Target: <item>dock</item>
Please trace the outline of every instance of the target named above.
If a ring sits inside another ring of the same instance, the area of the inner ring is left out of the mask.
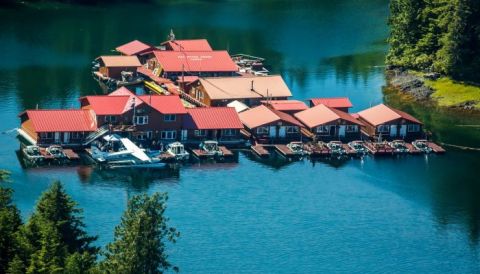
[[[270,155],[269,151],[265,149],[262,145],[252,145],[251,147],[252,151],[258,155],[258,156],[263,157],[268,157]]]
[[[433,152],[440,154],[442,154],[446,152],[444,148],[432,142],[428,142],[428,146],[431,148]]]
[[[366,141],[365,146],[370,153],[374,155],[384,155],[393,154],[393,148],[391,148],[388,144],[384,143],[375,143],[367,142]]]
[[[347,155],[353,155],[358,153],[349,146],[347,145],[349,144],[342,144],[342,146],[345,151]]]
[[[63,149],[63,151],[65,155],[67,158],[68,159],[73,161],[75,160],[79,160],[80,158],[78,154],[71,149]]]
[[[317,156],[328,156],[331,154],[330,150],[327,146],[323,145],[315,144],[305,144],[304,146],[304,150],[310,155],[314,157]]]
[[[218,155],[210,154],[205,151],[201,149],[193,149],[191,150],[192,154],[198,158],[205,158],[212,157],[210,158],[225,157],[233,157],[234,155],[232,151],[228,149],[224,146],[218,146],[219,149],[222,153],[222,155]]]
[[[222,151],[224,157],[232,157],[234,155],[232,151],[228,149],[224,146],[219,146],[220,151]]]
[[[416,148],[410,143],[405,143],[405,145],[407,148],[410,154],[419,154],[423,152],[421,151]]]
[[[282,145],[278,144],[280,145],[274,145],[274,148],[281,154],[286,157],[293,157],[297,155],[291,151],[286,145]]]

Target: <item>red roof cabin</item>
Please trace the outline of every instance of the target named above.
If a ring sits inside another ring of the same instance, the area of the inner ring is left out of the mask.
[[[383,139],[399,139],[397,138],[411,140],[423,137],[422,122],[405,112],[393,108],[383,104],[379,104],[379,105],[369,108],[358,113],[358,119],[365,125],[361,128],[363,132],[370,137],[378,140],[381,135]]]
[[[184,129],[181,140],[184,142],[192,144],[197,144],[206,140],[215,140],[224,145],[238,145],[244,141],[239,131],[244,128],[237,113],[234,108],[226,107],[205,107],[203,108],[197,108],[187,109],[188,115],[185,120],[183,125]]]
[[[134,41],[129,42],[118,47],[115,50],[123,55],[129,56],[138,55],[154,49],[156,48],[152,46],[144,43],[138,40],[132,40]]]
[[[328,141],[344,141],[359,140],[361,137],[360,128],[363,124],[348,113],[321,104],[295,114],[293,115],[300,121],[315,135],[317,140]]]
[[[333,98],[313,98],[309,100],[310,104],[310,107],[313,107],[317,105],[322,104],[328,107],[337,109],[348,113],[350,108],[353,106],[348,97],[337,97]]]
[[[20,134],[31,143],[41,146],[49,146],[55,144],[59,144],[68,147],[81,147],[89,134],[97,130],[97,124],[94,118],[93,112],[88,110],[66,110],[56,109],[54,110],[27,110],[20,114],[21,124]]]
[[[118,80],[122,80],[122,72],[130,72],[134,74],[137,72],[137,68],[141,66],[141,64],[137,56],[101,56],[96,59],[99,61],[100,68],[99,66],[99,73],[105,77],[109,77]]]
[[[188,40],[170,40],[162,43],[161,45],[165,47],[165,50],[170,51],[179,51],[188,52],[197,51],[202,52],[213,51],[209,43],[206,39],[192,39]]]
[[[271,142],[278,143],[287,143],[293,141],[301,141],[301,128],[303,127],[302,123],[289,114],[279,111],[270,109],[263,105],[261,105],[254,108],[241,112],[239,116],[246,129],[250,132],[253,138],[260,143],[267,143]]]
[[[308,107],[304,102],[297,100],[269,100],[267,101],[262,101],[261,103],[269,108],[273,110],[280,111],[291,114],[308,109]]]
[[[148,68],[153,71],[158,71],[161,76],[175,81],[183,76],[201,76],[205,77],[210,76],[214,77],[227,76],[233,76],[237,75],[238,69],[237,65],[234,63],[227,51],[190,51],[186,52],[180,51],[161,51],[157,50],[146,54],[144,58],[146,59]]]
[[[147,95],[137,96],[132,93],[128,94],[126,90],[118,90],[109,95],[97,96],[88,96],[80,98],[81,105],[82,109],[91,109],[96,115],[96,120],[99,125],[111,125],[112,130],[118,132],[127,134],[134,140],[147,142],[151,141],[168,142],[178,140],[182,126],[184,117],[187,113],[179,97],[175,95],[164,96],[158,95]]]

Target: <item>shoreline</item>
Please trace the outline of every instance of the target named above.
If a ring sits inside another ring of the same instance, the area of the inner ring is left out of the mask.
[[[387,82],[386,88],[407,96],[414,101],[427,103],[443,109],[457,110],[466,113],[471,112],[480,113],[480,87],[462,82],[458,82],[446,77],[440,75],[436,73],[426,73],[408,70],[401,68],[387,68],[385,73]]]

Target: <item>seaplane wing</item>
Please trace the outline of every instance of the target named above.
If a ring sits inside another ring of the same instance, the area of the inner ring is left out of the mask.
[[[122,138],[120,139],[123,145],[126,149],[127,150],[131,152],[131,155],[142,161],[146,162],[151,160],[150,157],[145,154],[144,151],[143,151],[130,140],[127,138]]]

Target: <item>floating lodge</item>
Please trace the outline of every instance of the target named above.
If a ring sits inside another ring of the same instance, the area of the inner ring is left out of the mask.
[[[19,115],[21,122],[19,133],[28,143],[42,148],[54,146],[77,150],[88,149],[94,141],[106,135],[114,134],[130,140],[144,148],[157,148],[177,141],[187,147],[195,148],[206,141],[216,141],[223,149],[248,147],[261,157],[267,155],[272,147],[282,154],[289,156],[302,152],[312,155],[330,154],[339,149],[347,154],[362,146],[366,151],[375,154],[398,152],[398,143],[410,153],[416,153],[422,148],[409,142],[425,138],[422,122],[409,114],[382,104],[352,114],[348,110],[353,106],[348,98],[313,98],[305,102],[291,99],[292,93],[280,75],[269,75],[260,58],[243,55],[231,57],[227,51],[213,50],[206,39],[176,40],[172,32],[170,39],[159,46],[153,46],[136,40],[116,48],[118,55],[98,57],[93,64],[93,75],[108,94],[80,97],[78,109],[44,109],[26,110]],[[421,144],[436,152],[443,152],[443,148],[424,140]],[[149,91],[141,95],[136,92],[138,85]]]

